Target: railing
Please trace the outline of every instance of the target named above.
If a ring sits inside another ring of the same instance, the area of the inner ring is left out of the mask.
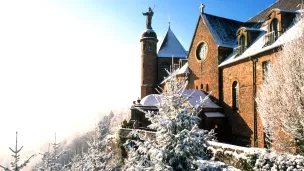
[[[241,55],[245,50],[246,52],[247,47],[245,46],[239,46],[233,49],[233,55]]]
[[[272,44],[277,40],[278,36],[278,32],[273,31],[271,32],[270,32],[264,35],[264,46],[268,46]]]

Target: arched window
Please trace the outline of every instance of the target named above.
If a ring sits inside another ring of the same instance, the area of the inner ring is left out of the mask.
[[[270,32],[274,32],[271,34],[273,34],[272,38],[274,39],[273,41],[274,43],[275,39],[276,41],[279,35],[279,28],[278,30],[279,26],[278,25],[279,23],[277,18],[276,18],[272,19],[272,20],[270,24]]]
[[[240,45],[239,54],[241,54],[246,50],[245,43],[245,37],[246,36],[242,35],[240,37],[239,43]]]
[[[201,84],[201,90],[203,90],[203,84]]]
[[[206,92],[210,91],[209,90],[209,86],[210,85],[206,84]]]
[[[159,75],[160,77],[158,78],[163,79],[168,76],[168,72],[170,72],[170,65],[168,63],[164,62],[159,66],[160,71]]]
[[[234,81],[232,87],[232,106],[233,110],[237,110],[238,108],[238,99],[239,95],[238,92],[239,94],[238,82],[236,81]]]

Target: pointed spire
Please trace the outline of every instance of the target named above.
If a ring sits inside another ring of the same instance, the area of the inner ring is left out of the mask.
[[[168,19],[169,28],[170,30],[170,12],[169,14],[169,21]]]
[[[172,54],[174,54],[174,58],[186,58],[187,54],[187,52],[171,30],[170,26],[170,24],[166,34],[163,39],[161,43],[160,47],[158,51],[158,57],[162,57],[171,58]]]

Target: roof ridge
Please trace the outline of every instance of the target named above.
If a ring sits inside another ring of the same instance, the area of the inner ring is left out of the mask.
[[[280,1],[281,0],[277,0],[277,1],[273,3],[266,8],[265,8],[262,10],[257,14],[253,16],[246,21],[244,22],[247,23],[249,21],[263,12],[267,10]]]
[[[170,29],[170,25],[165,35],[160,44],[160,46],[158,50],[158,52],[161,50],[164,44],[166,38]]]
[[[223,17],[219,16],[206,13],[203,14],[207,15],[219,18],[228,20],[241,23],[246,23],[244,22],[233,19]]]

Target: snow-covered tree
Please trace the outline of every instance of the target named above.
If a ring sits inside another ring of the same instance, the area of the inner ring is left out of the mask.
[[[266,135],[268,135],[269,140],[275,143],[275,147],[285,151],[297,147],[297,152],[301,152],[301,147],[303,150],[304,143],[304,60],[303,56],[304,52],[304,32],[303,34],[304,25],[303,16],[298,16],[294,28],[297,28],[293,33],[293,40],[290,40],[282,46],[282,50],[272,63],[267,75],[257,97],[258,111],[261,117]]]
[[[83,156],[84,155],[77,154],[76,155],[75,154],[73,158],[72,158],[70,163],[66,165],[65,169],[67,170],[76,171],[82,171],[84,170],[84,166],[85,160]]]
[[[114,136],[112,136],[109,132],[109,126],[111,122],[111,119],[115,116],[112,112],[108,115],[104,116],[102,120],[99,122],[93,135],[91,140],[87,142],[88,146],[88,150],[87,153],[80,155],[75,155],[71,163],[71,170],[80,171],[84,170],[97,171],[101,170],[110,171],[119,170],[120,166],[120,159],[112,149],[111,145],[114,140]]]
[[[19,164],[20,156],[20,154],[19,154],[23,147],[22,145],[22,147],[18,149],[18,134],[16,131],[16,140],[15,149],[9,148],[12,152],[13,153],[12,157],[14,158],[14,161],[10,162],[11,166],[10,168],[2,166],[1,164],[0,167],[6,171],[20,171],[22,169],[30,162],[31,158],[35,156],[35,155],[30,156],[30,157],[21,164]]]
[[[67,151],[63,150],[64,151],[59,152],[60,143],[57,143],[56,140],[56,132],[55,134],[55,139],[54,143],[49,144],[51,145],[53,149],[52,152],[49,151],[42,154],[40,155],[44,156],[42,158],[44,165],[44,167],[40,169],[42,170],[53,171],[59,171],[63,170],[64,166],[63,165],[59,163],[58,159],[63,155],[66,154]]]
[[[213,131],[208,132],[208,131],[199,129],[197,125],[200,121],[198,115],[201,111],[204,103],[208,97],[204,99],[200,99],[199,105],[196,106],[191,109],[189,107],[188,102],[191,97],[183,94],[184,91],[187,85],[186,77],[184,80],[178,81],[175,74],[172,74],[166,81],[167,87],[167,91],[164,91],[161,95],[160,105],[158,107],[159,111],[156,113],[150,112],[146,112],[146,117],[153,123],[147,127],[156,130],[155,135],[155,139],[147,137],[139,130],[133,130],[130,135],[138,140],[128,140],[125,144],[129,149],[128,158],[125,162],[125,170],[193,170],[197,169],[196,161],[199,159],[203,159],[207,157],[205,153],[206,151],[206,141],[215,139]]]

